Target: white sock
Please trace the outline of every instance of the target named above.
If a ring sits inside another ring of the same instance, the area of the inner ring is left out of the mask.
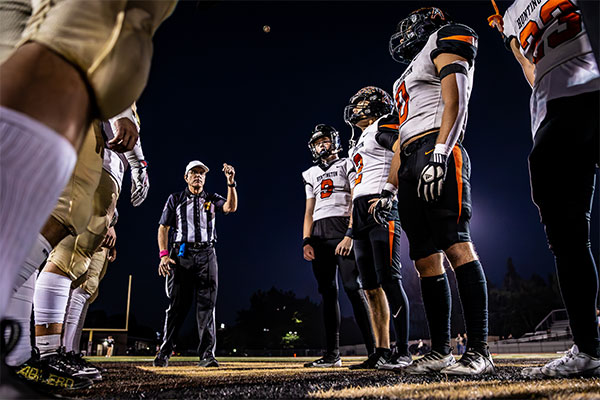
[[[63,343],[67,352],[72,351],[79,353],[79,343],[80,335],[77,335],[80,322],[83,316],[83,311],[87,302],[91,296],[88,292],[80,288],[72,289],[67,309],[63,331]],[[79,339],[75,342],[77,336]]]
[[[40,267],[44,264],[53,248],[43,235],[38,233],[37,239],[31,248],[27,257],[19,270],[15,281],[13,290],[15,292],[29,279],[32,274],[37,273]]]
[[[36,325],[45,325],[55,323],[63,324],[70,291],[71,279],[61,275],[49,272],[42,271],[39,276],[36,283],[34,297],[34,313]],[[56,351],[60,345],[60,334],[54,335],[46,335],[36,337],[36,343],[42,355],[49,352]]]
[[[36,336],[36,346],[40,352],[40,358],[56,352],[60,346],[61,339],[60,334],[54,334],[50,335]]]
[[[68,141],[51,129],[26,115],[0,106],[0,220],[2,224],[0,231],[0,320],[4,316],[17,274],[37,235],[53,209],[72,172],[77,158],[76,151]]]
[[[19,366],[28,360],[31,356],[32,349],[31,340],[31,316],[32,312],[34,288],[37,275],[37,271],[34,271],[29,278],[13,295],[10,300],[6,316],[18,322],[21,328],[21,335],[14,349],[7,355],[6,360],[7,364],[11,366]]]

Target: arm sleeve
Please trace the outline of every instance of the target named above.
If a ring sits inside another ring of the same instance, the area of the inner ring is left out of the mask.
[[[218,194],[214,193],[211,197],[210,200],[214,205],[216,211],[223,212],[223,207],[226,202],[226,198]]]
[[[309,181],[309,176],[308,171],[306,171],[302,173],[302,177],[305,189],[306,199],[315,198],[313,185]]]
[[[375,136],[375,139],[379,145],[393,152],[393,145],[398,138],[399,134],[399,118],[397,113],[393,113],[379,119],[378,124],[378,130]]]
[[[124,153],[130,166],[133,168],[138,168],[147,166],[141,144],[140,138],[139,137],[133,149]]]
[[[432,61],[439,55],[445,53],[449,53],[458,55],[466,59],[471,67],[477,54],[478,40],[478,35],[470,27],[460,24],[449,24],[438,30],[437,37],[436,48],[431,52],[430,56]]]
[[[140,127],[140,125],[137,117],[137,113],[134,111],[133,106],[131,106],[126,109],[120,113],[113,117],[109,119],[109,122],[114,132],[116,130],[115,129],[114,125],[116,121],[122,118],[127,118],[131,120],[136,126],[139,133]]]
[[[175,207],[176,207],[174,195],[170,195],[164,207],[159,223],[161,225],[175,227]]]
[[[518,39],[518,36],[514,24],[514,20],[512,16],[512,8],[508,8],[503,17],[503,21],[504,25],[503,30],[504,30],[503,34],[504,44],[506,49],[512,53],[512,51],[510,43],[513,38]]]

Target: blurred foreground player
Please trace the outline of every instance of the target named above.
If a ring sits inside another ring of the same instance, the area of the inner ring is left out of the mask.
[[[600,127],[598,115],[600,92],[600,74],[576,0],[553,0],[531,4],[527,1],[517,0],[507,10],[498,28],[503,34],[507,46],[521,65],[526,79],[532,88],[530,107],[533,147],[529,156],[529,167],[533,202],[537,205],[550,248],[554,255],[561,293],[568,315],[575,345],[562,357],[547,364],[541,368],[525,368],[524,375],[561,377],[572,376],[600,376],[600,340],[596,318],[596,305],[598,289],[598,276],[590,245],[590,218],[600,150],[599,135]],[[599,23],[596,14],[595,27]],[[574,150],[565,151],[565,146]]]
[[[395,61],[410,64],[393,86],[399,118],[399,145],[396,150],[388,182],[398,186],[398,204],[400,220],[409,240],[410,255],[420,276],[421,289],[433,350],[402,371],[411,374],[443,373],[450,375],[478,375],[494,373],[495,368],[487,346],[488,320],[486,277],[471,240],[469,223],[471,215],[470,164],[468,154],[462,145],[467,119],[467,108],[472,86],[478,37],[475,32],[467,26],[451,22],[448,16],[438,8],[430,7],[416,10],[398,24],[398,30],[390,38],[390,52]],[[455,272],[468,336],[467,349],[457,363],[451,352],[451,299],[449,283],[444,266],[446,256]],[[382,193],[382,199],[375,208],[389,204],[389,194]]]
[[[352,250],[351,205],[351,182],[354,182],[355,174],[350,172],[352,166],[347,158],[340,158],[338,154],[342,151],[339,134],[335,128],[320,123],[313,130],[308,146],[311,152],[315,165],[302,173],[306,194],[306,205],[303,228],[303,253],[306,260],[312,262],[313,270],[323,302],[323,314],[326,337],[326,351],[323,357],[315,361],[305,364],[305,367],[338,367],[342,365],[339,352],[340,311],[338,299],[338,289],[337,276],[338,268],[345,291],[352,305],[355,319],[361,331],[368,355],[375,351],[374,337],[370,319],[368,302],[362,289],[358,271]]]
[[[388,228],[380,226],[369,212],[372,200],[379,197],[382,190],[395,191],[395,187],[386,184],[393,154],[393,147],[397,140],[397,116],[394,112],[393,102],[389,94],[377,87],[369,86],[360,90],[350,99],[350,103],[345,109],[344,119],[354,130],[357,126],[361,132],[359,139],[349,151],[355,177],[353,191],[352,225],[355,256],[361,280],[369,302],[377,349],[364,362],[350,367],[352,369],[373,369],[377,368],[392,369],[405,367],[413,361],[408,349],[409,303],[402,285],[400,257],[400,239],[401,231],[396,214],[391,216]],[[396,354],[392,354],[389,331],[391,316],[396,334]]]
[[[170,195],[165,206],[159,223],[158,240],[160,262],[158,270],[159,275],[166,278],[166,288],[169,304],[166,313],[162,345],[152,365],[162,367],[167,366],[179,332],[194,298],[196,302],[196,319],[199,336],[198,354],[200,358],[198,365],[202,367],[219,367],[214,353],[216,345],[215,309],[218,285],[218,271],[217,260],[214,246],[216,242],[216,212],[228,214],[237,211],[237,196],[234,167],[223,163],[223,168],[228,188],[226,199],[215,193],[209,193],[204,190],[206,175],[209,171],[208,167],[196,159],[187,165],[184,178],[188,186],[185,190]],[[174,242],[169,250],[168,236],[170,228],[174,229]]]

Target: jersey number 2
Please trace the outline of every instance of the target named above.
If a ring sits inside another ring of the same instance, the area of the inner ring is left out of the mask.
[[[333,186],[333,181],[330,179],[326,179],[321,182],[321,198],[327,198],[331,196],[333,192],[334,184]]]
[[[354,184],[357,185],[362,181],[363,157],[358,152],[353,158],[353,162],[356,168],[356,176]]]

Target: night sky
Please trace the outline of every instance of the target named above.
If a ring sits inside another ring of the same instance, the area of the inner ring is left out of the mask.
[[[173,15],[159,29],[155,37],[155,51],[149,83],[138,103],[143,147],[149,164],[150,194],[141,207],[133,208],[129,202],[129,173],[119,202],[120,220],[117,226],[117,261],[111,265],[92,310],[102,309],[111,314],[124,313],[128,274],[134,275],[131,310],[137,321],[161,331],[167,302],[163,279],[157,275],[158,255],[156,236],[161,211],[170,193],[184,189],[184,169],[189,160],[198,159],[210,167],[205,189],[226,195],[226,180],[221,170],[223,161],[235,166],[240,206],[234,215],[217,215],[219,278],[217,322],[234,323],[237,310],[248,307],[250,295],[258,289],[281,288],[320,301],[310,264],[301,257],[302,226],[305,197],[300,173],[312,165],[307,143],[312,129],[318,123],[331,124],[340,131],[346,154],[350,130],[343,120],[343,110],[349,99],[359,88],[373,84],[389,91],[406,66],[393,61],[388,52],[388,40],[398,21],[415,9],[429,4],[441,7],[457,21],[471,26],[479,35],[479,50],[464,144],[471,157],[473,206],[472,236],[490,282],[501,285],[508,257],[512,257],[518,272],[525,278],[536,272],[546,278],[555,268],[536,209],[530,198],[527,158],[531,145],[529,114],[529,89],[513,56],[505,50],[498,34],[486,25],[492,10],[490,1],[438,2],[223,2],[207,4],[181,1]],[[592,228],[594,255],[598,258],[598,212],[593,213]],[[412,269],[404,236],[402,252],[403,269]],[[347,298],[341,295],[343,315],[352,313]],[[502,13],[510,2],[498,2]],[[271,26],[270,34],[263,32],[263,25]],[[565,132],[566,140],[577,132]],[[589,118],[599,118],[596,109]]]

